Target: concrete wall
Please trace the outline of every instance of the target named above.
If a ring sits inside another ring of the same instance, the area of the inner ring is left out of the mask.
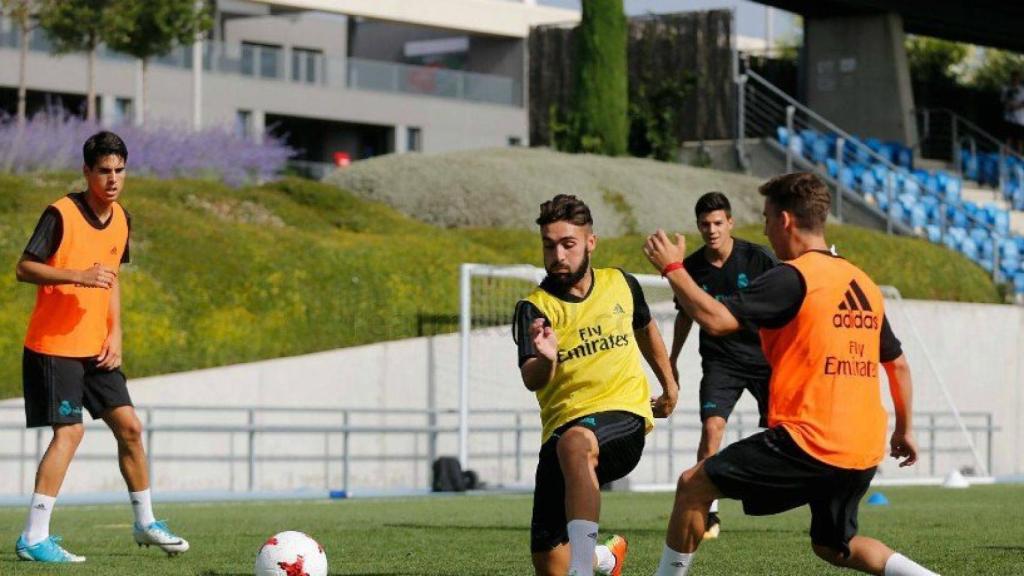
[[[373,408],[393,411],[387,414],[351,415],[350,424],[369,426],[421,426],[427,422],[422,417],[399,413],[398,409],[434,407],[453,410],[458,404],[458,339],[454,335],[399,341],[229,367],[134,380],[130,390],[137,405],[318,407],[339,409],[330,414],[294,413],[259,415],[257,424],[340,425],[340,408]],[[949,411],[936,374],[929,369],[926,353],[931,355],[959,410],[991,413],[999,431],[993,436],[993,474],[1002,475],[1024,474],[1024,308],[1003,306],[913,301],[888,304],[888,316],[914,371],[915,411]],[[245,456],[248,444],[244,435],[161,433],[154,438],[154,483],[158,491],[209,489],[246,489],[246,463],[227,464],[225,455]],[[664,423],[649,437],[646,455],[630,479],[635,482],[669,482],[694,460],[697,441],[697,389],[700,373],[695,337],[686,344],[680,361],[682,393],[671,436]],[[538,424],[535,400],[521,385],[508,326],[477,331],[471,345],[472,404],[474,408],[524,409],[524,424]],[[287,456],[332,454],[333,461],[325,468],[323,464],[264,463],[255,472],[257,490],[333,487],[341,486],[340,438],[309,434],[258,438],[257,453]],[[100,426],[90,428],[80,452],[98,459],[76,461],[66,483],[67,492],[117,491],[121,487],[109,434]],[[429,474],[426,462],[354,462],[350,477],[355,490],[427,485]],[[524,456],[518,474],[514,460],[478,457],[470,464],[490,484],[530,484],[540,435],[533,431],[522,436]],[[428,454],[425,438],[414,441],[405,435],[353,437],[352,452],[363,456]],[[21,400],[0,403],[0,422],[16,429],[0,432],[4,455],[34,452],[37,440],[34,432],[21,434]],[[245,413],[156,412],[153,421],[159,424],[245,424]],[[33,465],[0,458],[0,494],[30,490]],[[471,435],[471,452],[512,451],[515,437],[477,431]],[[882,477],[928,476],[929,463],[926,455],[917,467],[900,470],[888,462],[882,467]],[[974,466],[969,453],[939,457],[935,472],[940,475],[955,467]],[[953,449],[967,446],[959,432],[938,434],[937,443]],[[656,309],[663,335],[671,334],[671,305],[659,304]],[[512,417],[477,415],[472,418],[473,426],[512,424]],[[438,454],[456,454],[455,434],[441,434]],[[160,459],[169,455],[206,457],[210,462],[175,463]],[[757,408],[745,394],[736,410],[748,415]],[[446,415],[438,424],[453,427],[456,419]],[[985,434],[975,436],[985,459]],[[730,422],[730,441],[738,423],[736,414]],[[920,432],[918,441],[924,448],[930,439]],[[37,439],[45,448],[48,432]],[[663,452],[671,446],[672,459]]]
[[[525,45],[521,39],[469,35],[464,33],[383,22],[361,21],[354,24],[350,47],[350,57],[393,62],[408,62],[403,52],[406,42],[468,36],[470,46],[465,55],[464,71],[503,76],[522,81],[524,74]]]
[[[808,106],[855,136],[895,140],[910,146],[917,143],[916,123],[912,114],[913,96],[905,50],[902,20],[897,14],[872,15],[805,19],[806,75],[806,93]]]

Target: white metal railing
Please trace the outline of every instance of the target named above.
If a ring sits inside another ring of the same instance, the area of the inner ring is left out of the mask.
[[[429,487],[429,468],[440,452],[439,441],[456,437],[459,426],[440,422],[457,416],[457,410],[400,409],[239,407],[150,405],[136,407],[144,424],[144,440],[151,469],[184,464],[225,464],[229,471],[224,477],[229,492],[235,490],[235,464],[245,467],[245,492],[261,491],[259,469],[263,463],[301,463],[308,468],[319,467],[322,471],[324,489],[330,489],[331,469],[340,466],[341,491],[352,491],[351,470],[359,463],[395,462],[408,464],[421,485],[413,488]],[[491,436],[499,440],[491,448],[471,452],[474,462],[496,461],[497,485],[529,483],[539,447],[540,428],[536,409],[474,409],[474,417],[486,417],[497,422],[472,426],[474,437]],[[943,412],[918,412],[915,417],[920,456],[932,477],[946,469],[938,467],[943,455],[970,454],[975,447],[963,444],[963,430],[981,440],[973,443],[983,447],[988,468],[976,471],[983,474],[992,468],[992,446],[996,427],[989,412],[960,412],[966,423],[964,428],[951,420],[953,415]],[[701,427],[697,410],[677,410],[672,418],[659,420],[657,429],[648,438],[645,459],[652,468],[654,482],[671,482],[692,461]],[[49,430],[42,428],[28,430],[7,418],[0,425],[0,435],[18,437],[18,441],[4,441],[0,453],[0,466],[17,465],[21,480],[19,495],[31,493],[30,473],[47,447]],[[233,441],[227,453],[164,452],[156,449],[156,439],[181,434],[201,434],[208,439],[220,436],[245,438],[245,450],[235,450]],[[325,449],[320,454],[261,452],[259,438],[287,436],[316,435],[323,436]],[[426,450],[419,450],[419,443],[412,443],[412,449],[397,453],[356,453],[352,448],[352,439],[366,437],[414,436],[426,439]],[[758,431],[758,413],[738,410],[731,417],[724,444],[744,438]],[[289,416],[292,421],[327,415],[336,417],[337,424],[304,425],[259,423],[267,415]],[[356,417],[400,415],[419,423],[393,426],[352,424]],[[100,453],[81,450],[75,460],[116,463],[116,449]],[[165,416],[211,414],[211,422],[168,424],[160,422]],[[0,414],[21,413],[21,407],[2,406]],[[224,423],[225,415],[232,415],[237,422]],[[103,428],[101,423],[88,423],[87,428]],[[331,438],[341,439],[331,450]]]

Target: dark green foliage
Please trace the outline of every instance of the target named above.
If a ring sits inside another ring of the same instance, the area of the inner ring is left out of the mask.
[[[145,61],[168,53],[177,45],[190,45],[197,35],[209,30],[213,24],[209,5],[204,2],[199,10],[194,0],[114,0],[110,15],[110,20],[104,34],[105,41],[113,49]]]
[[[632,156],[648,157],[663,161],[674,160],[679,150],[680,143],[678,125],[681,108],[687,96],[693,89],[695,81],[692,75],[688,74],[681,77],[649,77],[637,85],[633,95],[630,99],[630,128],[629,151]]]
[[[627,23],[622,0],[589,0],[583,3],[582,22],[577,38],[577,79],[573,97],[574,105],[571,119],[573,151],[596,153],[614,156],[626,154],[628,134],[627,47]]]

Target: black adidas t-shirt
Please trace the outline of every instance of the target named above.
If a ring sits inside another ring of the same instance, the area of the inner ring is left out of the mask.
[[[746,329],[755,330],[761,328],[780,328],[792,320],[798,312],[806,295],[806,287],[803,277],[795,267],[785,264],[781,264],[752,282],[749,287],[722,300],[724,304]],[[887,319],[884,315],[880,337],[880,361],[884,363],[897,359],[902,353],[901,344],[893,332]],[[860,308],[867,298],[859,295],[851,288],[846,305]]]
[[[754,280],[777,265],[778,261],[765,247],[735,237],[731,254],[720,268],[710,264],[704,255],[704,246],[684,259],[684,266],[695,282],[716,299],[721,300],[750,286]],[[721,337],[711,336],[701,329],[699,336],[699,350],[704,371],[719,369],[742,376],[767,377],[770,373],[770,367],[762,352],[757,329],[746,327],[738,332]],[[677,300],[676,309],[681,310]]]
[[[513,338],[518,347],[519,366],[521,367],[527,360],[536,356],[532,340],[529,336],[529,329],[535,319],[540,318],[548,319],[534,304],[526,300],[521,300],[516,306],[513,322]],[[630,274],[620,270],[629,286],[633,300],[633,313],[632,326],[635,331],[644,328],[651,322],[652,317],[641,287],[636,278]],[[552,282],[547,278],[541,282],[540,287],[557,298],[567,302],[583,302],[594,289],[593,271],[590,289],[587,294],[581,298],[559,290],[558,285]]]

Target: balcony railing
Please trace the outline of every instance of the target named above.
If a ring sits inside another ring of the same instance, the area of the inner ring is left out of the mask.
[[[294,74],[290,69],[296,61],[290,52],[282,48],[252,44],[229,44],[207,41],[204,45],[203,67],[208,73],[237,75],[272,81],[292,82],[334,89],[368,90],[435,97],[514,107],[523,107],[522,83],[508,77],[440,68],[353,58],[336,58],[309,51],[303,51],[301,74]],[[191,46],[177,47],[170,54],[151,60],[153,65],[192,69],[193,52]],[[50,52],[51,43],[45,34],[33,33],[30,42],[31,52]],[[18,31],[0,31],[0,48],[16,50],[18,46]],[[133,58],[101,46],[98,55],[101,60],[128,62]]]

